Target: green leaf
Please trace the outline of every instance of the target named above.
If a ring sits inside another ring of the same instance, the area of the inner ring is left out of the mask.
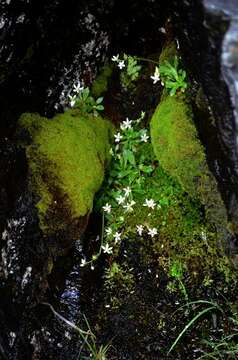
[[[142,172],[149,173],[153,172],[153,170],[154,170],[152,166],[148,165],[149,166],[144,165],[140,165],[139,168]]]
[[[135,157],[132,151],[127,149],[126,148],[123,152],[123,157],[126,163],[128,162],[132,165],[135,165]]]
[[[96,101],[96,104],[98,104],[102,103],[103,99],[103,97],[99,97]]]
[[[104,110],[104,106],[102,105],[98,105],[94,108],[99,111],[100,111]]]

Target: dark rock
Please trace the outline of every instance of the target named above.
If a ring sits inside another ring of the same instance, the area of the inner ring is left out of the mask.
[[[215,120],[215,128],[206,126],[200,131],[202,139],[207,149],[208,160],[219,182],[224,199],[227,205],[231,218],[237,209],[238,187],[238,160],[237,137],[237,123],[238,119],[237,106],[237,97],[238,93],[237,80],[238,58],[237,54],[238,40],[238,9],[236,0],[216,0],[178,1],[174,1],[173,21],[180,42],[184,60],[187,64],[188,69],[197,82],[202,85],[203,90],[208,99],[210,107],[210,115],[214,116]],[[212,130],[213,134],[211,137],[208,132]]]
[[[45,0],[38,2],[23,0],[8,1],[1,1],[0,8],[0,61],[1,65],[0,88],[0,97],[2,105],[0,116],[6,113],[14,100],[14,105],[12,111],[18,117],[20,113],[27,111],[39,112],[43,115],[53,115],[56,110],[60,110],[65,106],[66,98],[74,83],[83,79],[86,84],[90,84],[95,75],[97,69],[103,62],[108,54],[109,43],[113,52],[125,51],[141,53],[147,48],[153,46],[158,47],[162,34],[157,29],[158,23],[166,17],[166,11],[161,11],[164,7],[164,1],[156,2],[149,0],[144,0],[138,4],[136,0],[123,4],[116,0],[89,0],[76,1],[58,0],[49,2]],[[151,11],[145,12],[144,8],[150,7]],[[7,127],[9,127],[9,117]]]
[[[24,105],[28,104],[28,109],[33,111],[40,110],[43,114],[46,111],[50,113],[63,102],[62,90],[67,95],[68,87],[72,87],[72,83],[82,78],[89,83],[97,66],[103,59],[108,46],[108,35],[98,19],[101,8],[99,4],[96,12],[92,1],[55,1],[51,2],[43,1],[37,3],[25,0],[9,1],[0,5],[1,47],[0,55],[1,67],[1,76],[0,80],[1,90],[0,96],[12,98],[23,101]]]

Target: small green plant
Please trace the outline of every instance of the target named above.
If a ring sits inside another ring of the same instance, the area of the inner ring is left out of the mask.
[[[117,288],[119,283],[120,284],[122,288],[131,289],[132,289],[133,283],[133,277],[128,270],[129,269],[124,269],[115,261],[111,264],[110,268],[107,269],[105,273],[105,285],[106,285],[108,289],[112,289],[113,287]]]
[[[95,100],[91,94],[90,95],[90,90],[88,87],[84,88],[79,85],[75,86],[74,87],[74,92],[73,96],[69,95],[69,103],[71,107],[78,108],[87,113],[93,113],[97,116],[99,112],[104,110],[104,107],[102,103],[103,101],[103,97],[100,97]]]
[[[109,350],[111,346],[110,344],[98,346],[96,342],[96,337],[91,328],[87,319],[85,315],[82,316],[84,316],[84,320],[88,330],[84,330],[80,328],[76,325],[64,317],[55,310],[51,304],[45,302],[41,304],[48,306],[51,310],[57,319],[64,323],[70,328],[74,331],[78,333],[81,338],[83,342],[79,352],[78,357],[79,358],[83,360],[106,360],[108,359],[107,355]],[[81,355],[83,350],[85,350],[85,347],[89,354],[88,356]]]
[[[201,310],[190,320],[179,334],[173,343],[168,352],[169,355],[176,346],[186,332],[201,318],[203,318],[204,315],[210,312],[213,312],[218,311],[223,312],[219,305],[217,303],[209,301],[203,300],[197,300],[199,301],[194,301],[186,304],[186,305],[179,308],[179,310],[183,309],[185,307],[197,305],[208,305],[206,308]]]
[[[108,174],[107,181],[103,187],[103,191],[99,196],[94,207],[99,211],[103,210],[103,220],[100,249],[97,254],[93,255],[91,260],[82,259],[81,265],[82,267],[90,264],[93,270],[93,262],[96,261],[102,252],[111,256],[119,247],[120,241],[127,236],[127,231],[123,231],[125,219],[129,214],[133,213],[135,204],[134,195],[139,193],[142,197],[140,206],[148,210],[145,216],[151,211],[159,211],[161,206],[152,199],[147,199],[146,194],[147,190],[143,187],[146,177],[151,176],[154,169],[150,155],[152,150],[149,140],[149,136],[146,129],[141,127],[141,122],[145,116],[145,112],[141,112],[141,116],[135,120],[126,119],[120,126],[122,132],[118,132],[114,135],[115,141],[115,145],[110,151],[113,160]],[[157,229],[149,225],[151,223],[146,219],[146,227],[139,224],[134,228],[134,232],[140,235],[147,230],[149,236],[154,237],[157,233]],[[104,220],[106,221],[107,226],[104,230]],[[148,153],[148,146],[150,150]]]
[[[153,84],[155,84],[160,81],[162,86],[165,86],[171,96],[175,95],[179,92],[185,92],[188,86],[187,79],[186,71],[180,68],[179,67],[179,59],[176,54],[170,62],[166,60],[161,64],[158,62],[151,59],[143,58],[124,54],[123,59],[119,59],[119,55],[112,57],[112,61],[116,62],[118,67],[121,71],[120,78],[122,87],[126,89],[132,88],[134,85],[134,81],[138,79],[140,73],[141,67],[138,63],[138,61],[153,63],[156,65],[154,74],[151,77]]]
[[[199,352],[203,354],[199,356],[195,360],[206,360],[210,359],[217,360],[219,359],[224,360],[236,360],[238,353],[238,345],[237,341],[238,337],[238,315],[237,310],[233,305],[226,301],[224,306],[221,307],[218,303],[212,301],[202,300],[199,300],[190,302],[185,305],[180,307],[176,312],[185,308],[189,306],[192,311],[199,309],[179,334],[167,353],[170,354],[181,340],[187,331],[200,321],[206,315],[210,313],[216,328],[218,328],[216,312],[219,313],[220,324],[224,320],[224,328],[216,332],[212,332],[211,335],[201,339],[199,346]],[[222,336],[218,340],[217,335],[222,333]],[[228,312],[231,316],[227,316]],[[207,334],[206,330],[203,334]]]
[[[174,278],[175,281],[178,281],[180,290],[184,296],[187,302],[188,300],[188,295],[185,286],[183,282],[183,267],[182,263],[178,261],[174,261],[171,266],[170,269],[170,274],[172,278]]]
[[[141,204],[136,205],[153,210],[159,210],[161,206],[152,199],[147,199],[146,194],[147,190],[143,187],[146,177],[151,175],[154,170],[151,158],[148,151],[148,146],[151,150],[151,145],[149,142],[149,137],[145,128],[140,129],[140,124],[145,115],[142,111],[140,118],[133,120],[126,119],[121,125],[121,132],[118,132],[114,135],[115,139],[115,146],[111,150],[111,154],[113,158],[109,172],[107,182],[103,190],[102,196],[97,200],[97,209],[103,209],[110,229],[106,228],[107,238],[113,240],[113,237],[117,242],[121,239],[123,226],[126,217],[134,211],[135,202],[134,199],[134,194],[140,194],[142,197]],[[150,228],[148,220],[148,234],[154,237],[157,233],[156,228]],[[141,226],[138,225],[134,232],[142,233]],[[117,215],[114,210],[118,210]],[[120,216],[117,216],[119,211]]]
[[[126,70],[121,72],[120,78],[121,82],[123,88],[128,89],[133,87],[135,81],[138,79],[141,68],[141,67],[138,63],[137,59],[135,57],[124,54],[124,60],[127,65],[126,68]]]
[[[182,69],[179,69],[179,60],[177,56],[176,55],[170,63],[166,59],[159,67],[159,73],[162,80],[166,89],[168,90],[170,95],[173,96],[178,92],[184,92],[187,88],[186,72]]]
[[[204,339],[203,343],[209,348],[209,350],[203,351],[203,355],[199,356],[200,357],[195,360],[209,359],[218,360],[218,359],[225,360],[229,359],[230,360],[237,360],[238,350],[237,337],[238,339],[238,332],[235,333],[227,336],[223,336],[219,341],[205,341]]]
[[[89,356],[83,356],[82,359],[85,360],[106,360],[108,359],[107,355],[109,350],[111,346],[110,344],[105,345],[101,345],[100,347],[97,346],[96,341],[96,337],[94,333],[93,333],[91,329],[88,321],[85,315],[84,316],[85,322],[87,326],[87,332],[86,336],[84,331],[80,333],[90,353]]]
[[[236,308],[230,303],[226,302],[226,306],[231,314],[228,318],[225,314],[226,322],[228,321],[228,327],[226,323],[226,326],[228,330],[229,328],[229,332],[225,334],[224,331],[220,339],[215,339],[214,335],[207,339],[203,339],[202,342],[201,351],[203,354],[196,359],[198,360],[207,359],[211,359],[236,360],[238,355],[238,313]],[[205,346],[206,350],[203,349]]]
[[[112,61],[116,62],[120,70],[122,70],[120,75],[120,79],[122,87],[125,89],[133,88],[134,87],[134,83],[139,77],[140,72],[141,68],[141,65],[139,65],[136,57],[125,54],[124,54],[122,59],[119,58],[119,55],[115,56],[113,56]]]

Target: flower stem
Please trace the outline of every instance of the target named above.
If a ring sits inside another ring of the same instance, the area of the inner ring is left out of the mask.
[[[135,55],[135,58],[136,60],[148,62],[153,63],[159,65],[159,62],[157,61],[155,61],[151,59],[140,57],[136,57]]]

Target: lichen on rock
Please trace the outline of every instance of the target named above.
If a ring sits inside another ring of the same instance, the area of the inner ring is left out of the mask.
[[[21,145],[25,148],[28,161],[29,171],[29,182],[30,188],[35,197],[39,216],[40,226],[44,233],[48,235],[53,234],[67,226],[72,228],[76,231],[75,236],[78,237],[77,231],[80,227],[80,221],[84,218],[88,216],[92,209],[94,195],[99,189],[104,177],[104,171],[105,165],[109,158],[111,126],[107,120],[87,114],[83,114],[77,110],[69,110],[64,113],[56,115],[53,119],[49,120],[37,114],[31,114],[27,113],[22,115],[19,121],[18,133],[20,132]]]

